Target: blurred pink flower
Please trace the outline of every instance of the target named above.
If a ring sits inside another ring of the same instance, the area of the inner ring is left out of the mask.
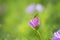
[[[26,9],[26,13],[30,13],[30,14],[34,12],[35,10],[35,4],[33,3],[29,5],[28,6]]]
[[[40,4],[38,4],[36,5],[36,9],[38,12],[42,12],[44,10],[44,6]]]
[[[52,40],[60,40],[60,38],[54,37],[53,36]]]
[[[44,10],[44,6],[40,4],[35,5],[33,2],[32,4],[28,5],[28,7],[26,9],[26,13],[30,13],[30,14],[36,11],[41,12]]]
[[[53,37],[52,40],[60,40],[60,30],[56,31],[58,32],[55,32]]]
[[[58,31],[54,33],[54,35],[55,37],[60,38],[60,30],[58,30]]]

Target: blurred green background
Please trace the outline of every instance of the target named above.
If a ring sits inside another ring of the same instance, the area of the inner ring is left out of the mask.
[[[0,40],[51,40],[52,37],[54,32],[60,29],[60,0],[0,0]],[[37,14],[40,14],[38,15],[40,19],[41,24],[40,25],[37,31],[39,31],[40,35],[39,37],[39,34],[28,25],[29,20],[31,20],[31,18],[36,14],[27,14],[25,11],[26,7],[30,4],[32,3],[39,4],[39,3],[43,5],[44,5],[45,8],[43,12]]]

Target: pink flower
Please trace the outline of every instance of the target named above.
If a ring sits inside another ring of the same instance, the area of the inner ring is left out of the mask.
[[[60,30],[56,31],[58,32],[55,32],[53,37],[52,40],[60,40]]]
[[[29,14],[36,12],[34,11],[42,12],[44,9],[43,5],[39,4],[36,5],[33,3],[29,5],[28,6],[26,9],[26,13],[31,13]]]
[[[32,20],[30,20],[29,25],[34,28],[38,26],[40,23],[39,17],[38,19],[37,17]]]
[[[60,30],[58,30],[58,31],[54,33],[54,35],[55,37],[60,38]]]
[[[36,5],[36,9],[38,12],[42,12],[44,9],[43,5],[39,4]]]
[[[29,5],[26,9],[26,13],[33,13],[35,10],[35,4],[33,3]]]

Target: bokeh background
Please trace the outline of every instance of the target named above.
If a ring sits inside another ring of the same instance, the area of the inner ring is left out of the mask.
[[[0,40],[51,40],[53,36],[53,33],[60,29],[60,0],[0,0]],[[39,4],[39,3],[43,5],[44,7],[44,11],[40,13],[38,13],[39,19],[40,17],[40,23],[41,21],[39,28],[36,30],[39,31],[40,35],[39,37],[39,34],[28,25],[29,20],[31,20],[31,19],[35,14],[36,13],[31,14],[27,14],[25,11],[26,7],[30,4],[32,3]]]

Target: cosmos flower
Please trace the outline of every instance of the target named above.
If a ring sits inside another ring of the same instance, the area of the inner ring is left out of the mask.
[[[52,40],[60,40],[60,30],[58,30],[58,31],[54,33],[54,38],[53,36]]]
[[[26,13],[31,13],[29,14],[36,12],[34,11],[42,12],[44,10],[44,6],[42,4],[38,4],[36,5],[33,3],[29,5],[28,6],[26,9]]]
[[[32,20],[30,20],[29,24],[32,28],[36,28],[34,27],[39,26],[40,22],[39,18],[35,17],[37,18],[35,18]]]

